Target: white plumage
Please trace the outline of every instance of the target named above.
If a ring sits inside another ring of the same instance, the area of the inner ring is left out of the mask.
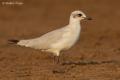
[[[69,24],[59,29],[55,30],[52,31],[45,34],[44,35],[37,38],[25,40],[19,40],[21,41],[17,42],[17,45],[28,47],[34,48],[37,49],[42,49],[40,50],[50,52],[52,53],[56,56],[59,56],[60,52],[60,51],[65,50],[70,48],[76,43],[79,38],[80,33],[81,29],[80,22],[81,20],[86,18],[87,19],[88,19],[85,14],[81,11],[75,11],[71,13],[70,17]]]

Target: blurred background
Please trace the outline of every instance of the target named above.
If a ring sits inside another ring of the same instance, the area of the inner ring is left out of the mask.
[[[82,58],[81,57],[87,60],[99,60],[97,61],[106,60],[115,60],[120,61],[120,44],[119,46],[120,38],[120,9],[119,11],[120,5],[120,1],[118,0],[0,0],[0,79],[3,80],[18,80],[16,79],[25,80],[31,79],[36,80],[57,80],[61,79],[68,80],[88,80],[92,79],[99,80],[105,80],[116,79],[116,80],[120,79],[119,75],[120,73],[120,65],[118,64],[112,64],[94,65],[78,66],[70,70],[69,72],[62,74],[64,76],[60,76],[60,74],[53,74],[51,70],[55,65],[52,63],[52,59],[51,54],[45,53],[38,50],[36,50],[28,48],[23,48],[18,46],[12,45],[8,45],[7,42],[8,39],[27,39],[36,37],[40,36],[45,33],[61,27],[67,25],[69,20],[70,13],[75,10],[81,10],[88,16],[92,17],[94,19],[91,21],[83,21],[81,22],[82,28],[80,39],[76,45],[68,51],[62,52],[65,53],[65,58],[69,60],[79,60]],[[71,67],[67,66],[63,69],[69,68]],[[23,4],[18,4],[21,3]]]

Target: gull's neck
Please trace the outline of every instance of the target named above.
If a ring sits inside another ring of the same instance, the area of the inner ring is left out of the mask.
[[[73,25],[70,27],[75,26],[80,26],[80,21],[76,20],[71,20],[70,18],[69,25]]]
[[[73,18],[73,16],[70,16],[69,23],[69,25],[80,25],[80,21],[78,20]]]

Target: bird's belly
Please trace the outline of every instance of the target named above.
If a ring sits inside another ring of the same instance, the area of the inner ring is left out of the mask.
[[[56,43],[52,45],[52,48],[57,48],[59,50],[65,50],[71,48],[77,41],[79,37],[79,31],[78,33],[74,34],[76,33],[68,33],[63,36],[63,38]]]
[[[66,41],[65,46],[66,44],[66,48],[64,49],[69,49],[70,48],[77,42],[79,38],[79,34],[75,35],[74,35],[69,38],[68,37],[68,41]]]

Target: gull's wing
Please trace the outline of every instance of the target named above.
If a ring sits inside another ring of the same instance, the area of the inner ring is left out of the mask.
[[[22,41],[18,42],[18,45],[22,45],[27,47],[31,47],[37,49],[49,49],[51,45],[55,43],[60,40],[65,33],[67,29],[67,27],[63,27],[63,28],[58,29],[47,33],[43,35],[40,37],[32,39],[26,40],[20,40]]]

